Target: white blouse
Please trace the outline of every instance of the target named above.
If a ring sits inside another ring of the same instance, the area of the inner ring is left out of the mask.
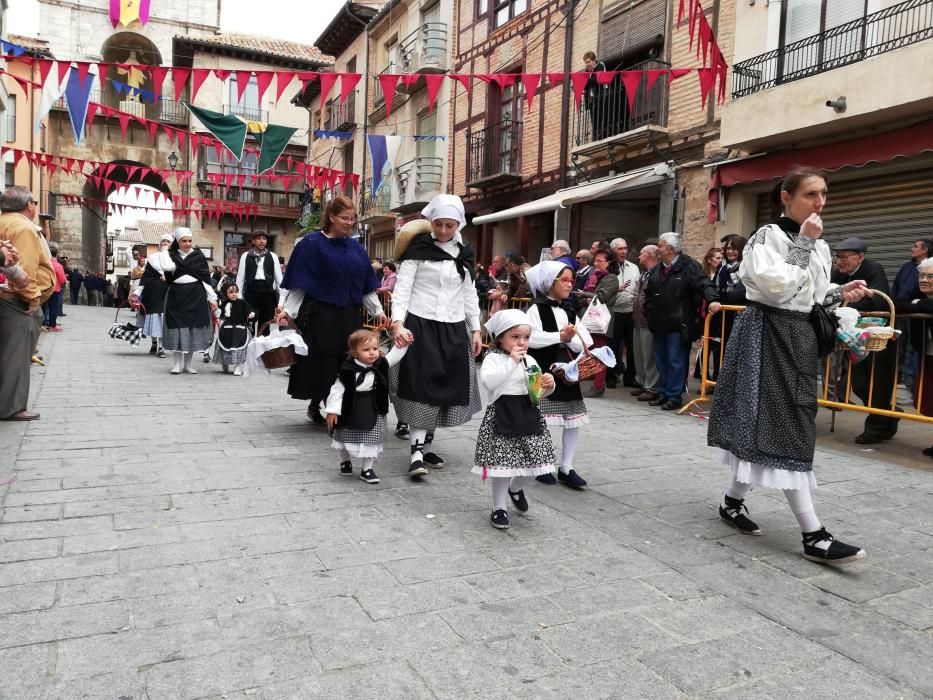
[[[747,299],[770,306],[794,311],[809,312],[814,304],[823,304],[832,293],[839,290],[839,285],[830,284],[831,256],[829,246],[821,239],[816,240],[797,234],[793,239],[775,224],[769,224],[758,230],[745,248],[738,275],[745,284]]]
[[[480,393],[484,404],[489,405],[504,395],[528,395],[528,389],[526,368],[539,366],[532,356],[526,354],[525,363],[516,363],[510,356],[499,353],[488,353],[483,360],[479,375]],[[545,390],[545,397],[554,391],[554,387]]]
[[[451,323],[466,321],[470,331],[480,330],[480,311],[475,287],[470,274],[465,274],[462,280],[454,260],[434,261],[405,260],[401,263],[397,272],[396,285],[392,295],[392,321],[405,321],[408,313],[430,320]],[[452,256],[458,256],[459,248],[454,240],[446,243],[434,243]]]
[[[560,332],[544,332],[537,305],[532,303],[527,312],[530,319],[532,332],[530,342],[530,347],[536,349],[546,347],[557,344],[561,344]],[[570,323],[566,311],[560,307],[552,307],[558,329],[562,329]],[[578,320],[574,327],[589,348],[594,344],[591,334]],[[580,341],[580,337],[575,335],[567,345],[572,352],[576,354],[583,351],[583,346]]]
[[[342,404],[345,388],[339,377],[333,385],[327,399],[321,403],[321,409],[326,414],[340,415],[342,410]],[[408,348],[399,348],[394,346],[385,357],[391,368],[398,364],[405,355]],[[375,381],[374,374],[371,372],[366,374],[361,384],[355,390],[359,393],[372,391]],[[354,361],[361,369],[369,367],[355,358]]]

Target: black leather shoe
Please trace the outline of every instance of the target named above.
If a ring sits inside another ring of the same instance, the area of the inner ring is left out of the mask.
[[[855,437],[853,441],[857,444],[866,445],[881,443],[885,438],[880,435],[863,432],[863,433]]]
[[[529,507],[523,490],[519,490],[518,492],[513,492],[509,489],[508,493],[512,502],[520,512],[527,512]]]
[[[683,406],[682,402],[674,400],[669,400],[661,405],[662,410],[670,411],[673,410],[679,410]]]
[[[554,485],[557,483],[557,479],[553,473],[547,473],[535,477],[536,481],[548,485]]]
[[[933,446],[929,447],[931,448],[927,448],[922,451],[922,454],[929,457],[933,458]]]
[[[668,401],[664,396],[659,396],[649,402],[649,406],[661,406]]]

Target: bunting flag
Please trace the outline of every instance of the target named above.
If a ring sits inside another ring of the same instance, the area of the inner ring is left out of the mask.
[[[155,103],[159,99],[155,92],[132,86],[128,84],[112,79],[108,79],[118,94],[125,94],[129,96],[139,96],[141,102],[148,103]]]
[[[371,194],[376,194],[379,190],[382,184],[382,177],[383,169],[388,161],[388,155],[386,139],[385,135],[375,135],[371,134],[367,136],[373,175],[372,178],[372,190]]]
[[[317,129],[313,131],[315,138],[333,138],[339,140],[343,140],[352,138],[353,133],[348,131],[339,131],[331,130]]]
[[[296,128],[267,124],[260,130],[254,131],[251,125],[250,132],[260,145],[258,168],[258,173],[262,174],[272,169],[287,146],[290,140],[297,130]]]
[[[88,74],[89,79],[83,79],[77,71],[70,72],[64,93],[69,119],[71,123],[76,144],[80,144],[83,136],[85,122],[87,118],[91,91],[96,78],[97,66],[92,66],[92,72]]]
[[[34,133],[38,133],[42,125],[42,121],[47,115],[56,101],[62,96],[65,88],[65,81],[68,71],[63,75],[58,71],[48,70],[46,75],[42,76],[43,82],[42,91],[38,103],[34,126]],[[69,64],[65,64],[67,69]]]
[[[114,29],[119,25],[126,27],[135,21],[139,21],[141,25],[145,25],[149,20],[150,0],[110,0],[109,7],[109,15],[111,23]]]

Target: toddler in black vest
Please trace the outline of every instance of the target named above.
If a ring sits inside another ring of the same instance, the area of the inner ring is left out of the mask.
[[[349,355],[339,369],[338,376],[323,407],[328,428],[332,433],[332,445],[340,454],[340,472],[342,476],[353,476],[352,456],[361,460],[360,479],[372,485],[380,482],[373,468],[376,457],[382,453],[386,435],[386,417],[389,406],[389,369],[397,364],[404,356],[407,348],[394,348],[384,357],[380,351],[377,332],[366,329],[359,329],[351,334],[348,340]]]

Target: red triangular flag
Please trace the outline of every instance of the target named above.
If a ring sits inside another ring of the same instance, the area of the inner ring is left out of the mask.
[[[218,162],[222,162],[223,148],[224,148],[223,144],[219,141],[214,140],[213,145]]]
[[[468,74],[450,74],[449,77],[458,81],[463,87],[466,93],[469,94],[471,89],[472,83],[472,76]]]
[[[163,125],[163,131],[167,138],[167,142],[170,147],[173,141],[175,133],[175,129],[166,125]]]
[[[191,69],[186,68],[172,67],[172,77],[174,86],[175,102],[180,101],[183,90],[188,81],[190,75]]]
[[[360,175],[355,173],[351,174],[351,179],[355,193],[359,187]]]
[[[616,75],[616,71],[599,71],[595,73],[596,82],[600,85],[608,85],[613,82]]]
[[[650,91],[655,84],[659,77],[663,74],[667,73],[667,70],[663,69],[646,70],[645,72],[647,77],[646,81],[646,85],[645,89],[646,93]]]
[[[146,122],[146,128],[150,136],[153,145],[155,144],[159,122],[152,120]]]
[[[320,102],[322,105],[326,102],[331,90],[337,79],[338,75],[334,73],[319,73],[319,78],[321,87]]]
[[[531,109],[533,101],[540,83],[541,78],[541,74],[535,73],[526,73],[521,75],[521,79],[524,89],[527,102],[528,108]]]
[[[576,106],[579,108],[583,92],[589,79],[589,73],[585,72],[574,72],[570,74],[573,92]]]
[[[494,82],[499,86],[500,90],[504,90],[508,87],[515,83],[518,76],[517,74],[509,73],[494,73],[491,77]]]
[[[697,70],[700,82],[701,94],[701,104],[705,107],[710,94],[711,89],[715,80],[715,71],[711,68],[701,68]]]
[[[620,74],[622,83],[624,85],[630,113],[634,112],[634,104],[637,90],[642,79],[642,71],[622,71]]]
[[[302,90],[307,90],[308,86],[314,81],[318,79],[318,73],[312,72],[301,72],[292,75],[297,75],[303,86]]]
[[[178,144],[180,151],[184,152],[186,145],[185,140],[188,133],[182,130],[177,130],[175,134]]]
[[[327,181],[328,189],[334,189],[339,176],[339,171],[335,170],[328,170],[327,177]]]
[[[565,77],[565,73],[561,72],[552,72],[546,74],[548,81],[551,85],[555,85],[562,84]]]
[[[210,73],[210,69],[191,69],[190,92],[189,101],[194,104],[197,93]]]
[[[117,116],[119,122],[121,134],[122,138],[125,139],[131,115],[126,113],[121,112],[117,114]]]
[[[265,94],[274,76],[274,72],[270,71],[255,71],[257,86],[258,102],[261,106]]]
[[[74,169],[75,161],[73,158],[67,158],[66,156],[65,161],[65,171],[72,175]]]
[[[98,106],[96,103],[89,103],[87,115],[86,120],[87,127],[88,133],[93,125],[94,118],[96,117]]]
[[[63,83],[66,76],[71,67],[70,62],[64,61],[58,61],[57,64],[58,76],[60,85]]]
[[[712,40],[712,30],[702,12],[699,16],[699,40],[697,48],[698,59],[702,59],[703,66],[706,67],[708,62],[710,41]]]
[[[685,4],[684,0],[679,0],[679,5],[677,19],[677,25],[678,29],[680,28],[682,19],[684,15],[685,11]]]
[[[220,81],[226,81],[231,75],[232,71],[227,69],[216,68],[212,70],[214,74]]]
[[[168,67],[154,65],[149,67],[149,71],[153,82],[152,89],[153,92],[157,101],[162,98],[162,92],[164,81],[168,73],[169,69]]]
[[[52,60],[40,59],[37,63],[39,70],[39,81],[41,86],[43,87],[54,62]]]
[[[236,79],[236,93],[237,103],[242,102],[243,95],[249,84],[252,75],[252,71],[246,70],[238,70],[234,71]],[[214,74],[219,76],[216,69]]]
[[[141,168],[138,166],[127,166],[127,180],[128,182],[132,181],[134,177],[138,172]]]
[[[245,174],[241,174],[237,176],[237,182],[238,186],[243,187],[245,184],[246,177]]]
[[[429,103],[429,112],[433,112],[435,108],[436,99],[445,76],[444,74],[425,74],[424,76]]]
[[[667,71],[668,75],[668,86],[675,80],[686,75],[692,73],[692,69],[678,69],[672,68]]]
[[[90,63],[86,62],[76,62],[80,85],[83,88],[85,80],[88,74]]]
[[[385,102],[386,112],[386,119],[390,116],[395,94],[396,87],[401,76],[397,74],[383,74],[378,77],[382,89]]]
[[[404,87],[409,88],[413,88],[417,84],[421,77],[421,75],[417,73],[412,74],[401,74],[401,81]]]
[[[341,73],[341,83],[340,104],[344,103],[355,88],[362,76],[358,73]],[[438,77],[443,77],[443,74]]]

